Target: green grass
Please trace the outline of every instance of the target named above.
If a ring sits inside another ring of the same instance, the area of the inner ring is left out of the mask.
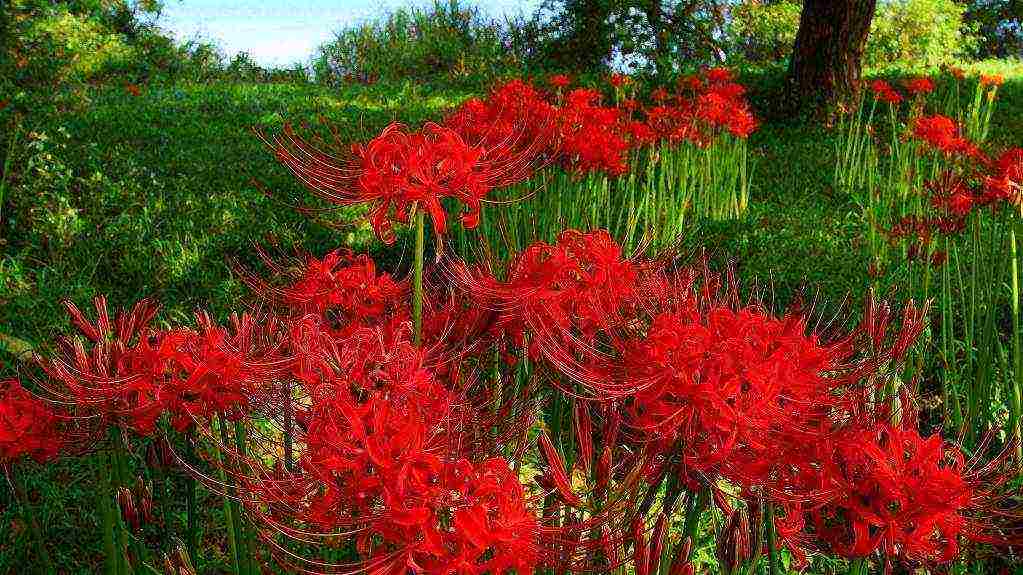
[[[283,197],[299,190],[293,180],[250,131],[252,127],[278,128],[284,119],[315,123],[321,114],[353,140],[369,135],[393,119],[414,124],[437,116],[468,95],[467,90],[405,85],[353,87],[337,93],[313,85],[196,85],[145,87],[137,98],[119,87],[97,87],[61,98],[61,109],[47,109],[25,116],[10,166],[0,220],[0,334],[40,346],[69,327],[59,302],[66,297],[85,304],[94,294],[106,293],[117,306],[148,295],[165,303],[162,319],[184,321],[198,305],[223,315],[247,294],[232,275],[229,260],[250,259],[254,243],[276,243],[285,251],[302,248],[319,254],[340,244],[377,249],[367,225],[336,231],[310,221],[277,200],[266,198],[252,181],[257,180]],[[750,211],[742,223],[704,225],[692,233],[695,244],[706,246],[717,259],[735,259],[743,279],[754,277],[771,286],[778,300],[786,301],[805,284],[819,290],[825,302],[861,297],[867,285],[859,208],[832,188],[834,137],[825,127],[769,123],[750,140],[755,165]],[[21,471],[37,501],[54,560],[66,573],[93,572],[102,562],[91,487],[95,475],[87,459],[69,459],[45,469],[29,466]],[[983,63],[983,70],[1006,75],[991,139],[1004,145],[1023,142],[1023,67],[1006,63]],[[18,573],[31,559],[29,534],[15,519],[6,489],[0,489],[0,573]],[[224,548],[222,531],[206,532],[204,569],[225,565],[213,549]],[[0,377],[17,371],[14,355],[0,351]],[[394,263],[402,255],[404,239],[385,255],[393,264],[407,271],[409,262]],[[0,112],[0,126],[13,126],[10,109]],[[215,498],[202,502],[207,508],[218,508]]]

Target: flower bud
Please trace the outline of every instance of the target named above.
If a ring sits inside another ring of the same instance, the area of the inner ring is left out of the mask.
[[[141,526],[139,515],[135,505],[134,497],[129,489],[123,486],[118,488],[117,493],[117,501],[123,520],[133,531],[137,531]]]
[[[633,553],[633,559],[636,575],[648,575],[648,550],[644,539],[645,531],[645,525],[642,517],[637,517],[633,520],[632,527]]]

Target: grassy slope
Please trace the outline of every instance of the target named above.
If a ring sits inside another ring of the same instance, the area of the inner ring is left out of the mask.
[[[283,119],[314,121],[319,113],[342,126],[345,136],[358,139],[394,119],[415,123],[438,115],[442,108],[466,96],[462,91],[389,88],[354,88],[338,94],[317,87],[216,85],[148,88],[137,98],[116,87],[91,90],[75,112],[30,116],[27,129],[48,134],[44,151],[19,145],[15,165],[21,167],[9,192],[0,228],[0,332],[37,344],[68,328],[58,302],[65,297],[83,303],[98,292],[108,294],[115,305],[152,295],[166,303],[164,319],[184,319],[196,305],[208,305],[221,314],[245,292],[229,271],[226,257],[248,257],[252,243],[272,236],[285,250],[297,245],[319,254],[340,242],[364,243],[369,236],[364,228],[341,234],[309,222],[279,203],[265,198],[251,182],[253,177],[275,190],[297,186],[248,130],[251,126],[277,127]],[[783,299],[802,283],[819,286],[828,300],[863,292],[865,260],[857,246],[860,224],[856,206],[831,189],[833,143],[824,128],[767,124],[752,140],[756,163],[752,209],[746,221],[736,226],[705,226],[696,236],[716,254],[738,260],[742,276],[769,280]],[[45,470],[24,469],[32,491],[39,493],[55,559],[75,572],[90,571],[102,546],[90,515],[92,467],[73,460]],[[994,123],[996,141],[1019,144],[1023,139],[1023,69],[1002,67],[1007,79]],[[0,535],[0,572],[14,573],[30,556],[26,531],[19,528],[10,511],[0,512],[0,534],[10,525],[16,536]],[[13,356],[0,352],[0,376],[14,373]],[[31,156],[44,172],[24,169]],[[63,148],[58,143],[61,126],[69,136]],[[207,543],[216,546],[221,533],[210,533]],[[61,170],[70,176],[50,177]]]

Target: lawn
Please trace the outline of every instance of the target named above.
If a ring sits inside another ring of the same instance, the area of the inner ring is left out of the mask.
[[[416,84],[359,86],[336,90],[306,85],[258,84],[143,86],[137,96],[119,86],[97,86],[64,97],[61,109],[42,110],[25,118],[21,131],[3,136],[13,151],[0,230],[0,337],[9,350],[0,353],[0,376],[14,375],[19,365],[14,353],[22,343],[37,347],[69,327],[60,301],[67,298],[83,304],[97,294],[106,294],[116,307],[148,295],[163,301],[162,321],[185,322],[197,306],[223,317],[247,291],[231,271],[235,261],[252,263],[255,244],[275,246],[286,253],[300,248],[318,255],[340,245],[379,251],[368,224],[336,230],[309,220],[279,200],[289,193],[267,197],[260,188],[297,192],[297,184],[253,133],[253,129],[277,130],[284,120],[316,127],[321,117],[337,127],[346,140],[364,139],[394,119],[414,125],[435,118],[473,93],[471,89],[422,86]],[[736,260],[742,279],[758,278],[784,302],[805,285],[831,304],[864,296],[868,257],[860,247],[862,228],[859,206],[833,188],[834,132],[817,124],[768,122],[749,139],[754,171],[751,208],[740,222],[695,224],[688,245],[706,247],[715,258]],[[89,484],[96,479],[93,466],[67,459],[59,465],[23,470],[33,500],[38,500],[54,559],[70,573],[93,572],[102,560],[99,529],[95,528]],[[1005,74],[991,140],[1008,145],[1023,142],[1023,65],[990,61],[975,68]],[[0,573],[19,573],[31,551],[27,531],[5,504],[0,524],[16,533],[15,538],[0,536]],[[398,271],[408,272],[405,236],[379,256]],[[207,532],[205,549],[222,548],[222,532]],[[210,550],[205,561],[219,560]]]

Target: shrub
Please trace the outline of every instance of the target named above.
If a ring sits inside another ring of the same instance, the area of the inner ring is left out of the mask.
[[[798,28],[802,3],[797,0],[784,0],[770,4],[746,0],[734,8],[729,34],[729,42],[736,55],[747,61],[758,64],[779,62],[787,58],[792,48]]]
[[[510,46],[503,24],[483,16],[479,9],[463,5],[457,0],[438,1],[429,9],[401,9],[388,14],[384,19],[366,22],[338,31],[334,40],[321,46],[314,58],[314,72],[319,82],[332,84],[342,81],[372,82],[379,79],[392,80],[411,77],[452,79],[473,76],[493,77],[518,64],[518,59],[508,51]]]
[[[965,6],[953,0],[889,0],[879,2],[864,55],[864,66],[874,68],[898,67],[905,68],[933,68],[974,52],[977,42],[970,25],[964,23]],[[768,3],[750,0],[743,0],[733,9],[728,34],[730,48],[735,56],[754,64],[766,64],[782,62],[788,57],[797,33],[802,5],[801,0],[784,0]]]
[[[896,65],[931,68],[972,53],[976,42],[969,29],[964,26],[963,17],[966,8],[953,0],[897,0],[879,4],[864,56],[864,66],[879,68]]]

